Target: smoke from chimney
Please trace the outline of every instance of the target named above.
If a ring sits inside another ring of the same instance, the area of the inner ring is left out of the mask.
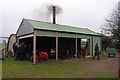
[[[49,22],[51,22],[52,20],[50,18],[52,17],[53,20],[53,15],[54,15],[53,12],[53,7],[55,6],[55,14],[54,18],[55,19],[56,14],[58,16],[60,13],[61,15],[63,11],[61,7],[57,5],[53,5],[54,4],[51,5],[45,4],[40,8],[42,9],[37,10],[37,14],[36,18],[42,21]],[[54,20],[52,21],[54,22],[56,21]]]

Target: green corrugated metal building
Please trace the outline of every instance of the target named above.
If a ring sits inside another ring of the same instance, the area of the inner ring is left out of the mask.
[[[58,45],[61,45],[57,43],[59,42],[58,41],[59,38],[70,38],[75,39],[75,46],[77,43],[77,39],[87,39],[89,40],[90,50],[90,56],[93,56],[94,54],[95,43],[99,43],[98,44],[101,51],[101,36],[93,31],[90,30],[86,28],[81,28],[69,26],[64,25],[54,24],[46,22],[44,22],[33,20],[27,19],[23,19],[16,34],[17,36],[17,40],[18,42],[23,39],[28,39],[26,38],[32,37],[33,39],[33,49],[35,54],[36,52],[36,43],[37,45],[36,40],[37,38],[35,37],[54,37],[56,41],[55,40],[56,46],[56,60],[58,60],[58,53],[59,55],[58,50],[59,52],[58,47]],[[76,48],[75,52],[77,55],[77,45]],[[35,62],[35,57],[34,59],[34,64]]]

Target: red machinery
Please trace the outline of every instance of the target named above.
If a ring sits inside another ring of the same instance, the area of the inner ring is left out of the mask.
[[[40,52],[39,54],[38,52],[38,56],[36,53],[36,61],[40,61],[41,59],[44,60],[48,60],[48,54],[45,52]],[[34,54],[33,56],[32,54],[32,62],[33,60]]]

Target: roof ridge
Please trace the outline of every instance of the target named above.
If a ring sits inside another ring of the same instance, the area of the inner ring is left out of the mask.
[[[95,32],[90,29],[86,28],[86,29],[95,33],[97,34],[99,34]]]
[[[87,28],[83,28],[74,26],[68,25],[55,24],[49,22],[39,21],[39,20],[27,19],[24,18],[25,20],[29,20],[39,22],[51,24],[55,25],[64,26],[75,28],[82,29],[89,29]]]
[[[30,19],[26,19],[24,20],[29,20],[39,22],[45,23],[49,23],[51,22],[47,22],[36,20]]]

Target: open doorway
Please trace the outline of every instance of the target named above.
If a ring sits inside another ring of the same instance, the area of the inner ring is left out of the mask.
[[[90,40],[88,39],[81,39],[81,54],[83,54],[84,58],[86,55],[86,57],[90,56]]]
[[[36,44],[36,52],[38,53],[42,52],[46,52],[48,55],[48,59],[55,59],[56,57],[56,38],[54,37],[38,37],[37,35],[37,37],[36,41],[37,39]]]
[[[31,60],[31,58],[33,54],[33,37],[28,37],[28,38],[19,39],[19,45],[18,45],[18,54],[17,57],[18,59],[20,59],[20,60]],[[22,46],[24,42],[24,45],[25,47]],[[22,54],[20,53],[21,51],[23,52]],[[24,51],[21,50],[24,50]],[[22,47],[21,46],[22,46]],[[24,49],[23,49],[24,48]],[[23,53],[24,53],[24,54]]]
[[[73,38],[64,38],[60,37],[58,41],[59,51],[59,56],[58,54],[59,59],[63,59],[62,60],[66,59],[73,58],[75,54],[75,39]]]

